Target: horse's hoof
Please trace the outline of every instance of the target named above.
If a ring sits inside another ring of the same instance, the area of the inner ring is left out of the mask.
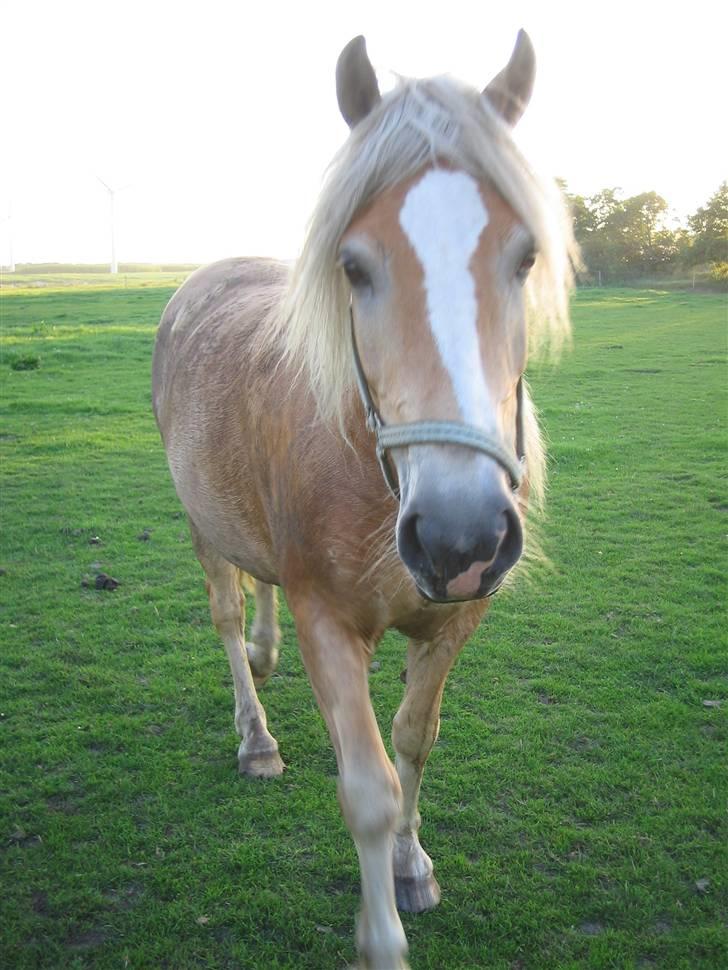
[[[439,884],[433,875],[418,879],[395,876],[395,891],[397,908],[401,911],[411,913],[419,913],[432,909],[438,905],[441,897]]]
[[[265,750],[247,752],[239,751],[238,758],[238,769],[240,774],[252,777],[268,778],[279,777],[283,773],[285,766],[280,756],[277,748]]]

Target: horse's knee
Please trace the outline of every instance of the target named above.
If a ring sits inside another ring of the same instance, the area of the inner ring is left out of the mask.
[[[275,643],[269,645],[261,644],[259,638],[246,640],[246,651],[256,687],[261,687],[276,669],[279,658],[279,650]]]
[[[339,779],[338,786],[339,801],[346,824],[356,839],[366,839],[367,835],[379,835],[385,831],[393,829],[401,811],[402,794],[399,779],[393,765],[388,760],[384,763],[362,769],[360,766],[344,769]]]
[[[211,609],[211,616],[214,625],[219,634],[223,637],[229,633],[240,634],[242,631],[242,615],[240,610],[226,609],[219,610]]]
[[[272,626],[268,624],[260,623],[256,619],[253,623],[250,637],[263,651],[271,651],[276,648],[280,641],[280,629],[276,626]]]
[[[427,761],[427,757],[439,734],[440,722],[439,715],[428,721],[413,722],[406,712],[401,709],[394,717],[392,728],[392,743],[397,754],[415,763]]]
[[[241,595],[217,588],[207,580],[206,584],[212,621],[217,630],[221,633],[232,628],[237,630],[241,628],[244,606],[244,602]]]

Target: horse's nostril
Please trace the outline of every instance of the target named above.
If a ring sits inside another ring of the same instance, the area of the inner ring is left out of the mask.
[[[515,565],[523,552],[523,533],[520,519],[515,509],[511,507],[505,509],[503,515],[506,526],[505,531],[499,546],[494,568],[503,572]]]
[[[433,565],[427,553],[419,532],[422,521],[421,515],[414,513],[404,517],[400,523],[397,534],[398,553],[409,569],[416,573],[429,572],[433,570]]]
[[[439,553],[433,532],[433,523],[431,517],[416,516],[416,537],[423,561],[433,571],[437,572],[436,564],[440,558]]]
[[[482,561],[491,562],[495,559],[508,535],[509,531],[509,522],[507,512],[509,510],[505,510],[495,517],[491,533],[486,533],[485,540],[476,548],[474,558]]]

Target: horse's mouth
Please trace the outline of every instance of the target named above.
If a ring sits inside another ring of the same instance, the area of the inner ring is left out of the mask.
[[[413,577],[418,594],[425,600],[432,603],[443,605],[469,602],[490,597],[496,594],[504,583],[508,570],[498,575],[482,575],[479,585],[472,591],[463,595],[454,595],[448,592],[448,584],[443,581],[436,580],[429,582],[422,577]]]

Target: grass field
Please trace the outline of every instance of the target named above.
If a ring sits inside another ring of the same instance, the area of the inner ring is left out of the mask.
[[[167,286],[176,287],[188,276],[192,268],[190,270],[180,269],[162,272],[154,271],[134,271],[126,272],[122,269],[118,274],[106,272],[57,272],[47,273],[27,272],[3,273],[1,279],[2,288],[6,290],[34,290],[52,291],[78,289],[136,289],[150,287],[157,289]]]
[[[280,669],[261,694],[288,769],[282,779],[266,783],[237,777],[230,677],[150,410],[149,372],[155,326],[171,288],[152,286],[111,289],[11,291],[2,298],[2,547],[0,553],[0,964],[2,968],[171,968],[339,968],[353,960],[359,866],[335,800],[335,758],[306,681],[287,614]],[[496,599],[488,620],[464,651],[445,691],[441,738],[431,756],[422,795],[423,839],[443,888],[442,906],[430,914],[404,918],[414,970],[635,968],[719,970],[728,966],[728,644],[726,638],[726,305],[723,297],[672,292],[590,290],[575,299],[575,344],[558,369],[534,368],[530,377],[550,441],[552,483],[544,543],[554,565]],[[402,639],[386,637],[370,685],[385,737],[401,694]],[[99,569],[120,580],[115,592],[92,588]],[[38,368],[16,371],[9,365],[21,357],[37,358]]]

